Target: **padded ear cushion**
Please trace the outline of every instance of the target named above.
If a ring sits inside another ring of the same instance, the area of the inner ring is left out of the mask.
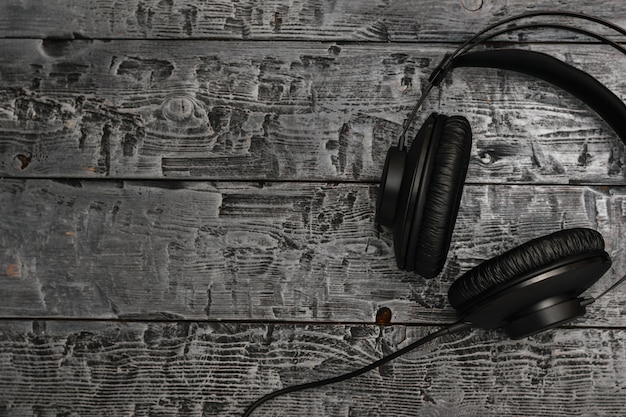
[[[461,116],[452,116],[447,119],[443,128],[437,151],[435,162],[428,187],[420,228],[417,235],[410,238],[415,244],[408,249],[415,251],[415,271],[425,277],[434,277],[441,272],[445,263],[459,207],[470,157],[472,137],[470,125],[466,118]]]
[[[563,230],[529,241],[498,256],[483,262],[457,279],[449,289],[448,296],[451,305],[458,310],[463,304],[470,303],[486,292],[534,270],[547,266],[551,263],[570,256],[585,254],[589,252],[605,250],[602,235],[593,229],[577,228]]]
[[[418,228],[421,221],[421,215],[425,201],[423,197],[426,193],[422,191],[428,182],[435,160],[438,138],[445,122],[445,116],[432,113],[420,128],[407,153],[404,167],[392,229],[394,250],[398,268],[412,272],[414,263],[413,257],[414,253],[409,251],[411,230]]]

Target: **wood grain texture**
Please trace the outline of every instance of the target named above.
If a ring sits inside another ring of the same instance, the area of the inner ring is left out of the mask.
[[[417,126],[429,111],[466,115],[475,131],[468,178],[447,264],[440,278],[429,280],[396,269],[391,237],[374,230],[373,215],[385,153],[430,74],[443,55],[482,26],[519,12],[557,8],[596,14],[626,26],[626,10],[621,2],[493,0],[289,0],[83,0],[4,0],[0,2],[0,390],[0,416],[239,416],[247,404],[272,390],[353,370],[405,345],[455,318],[446,293],[455,278],[487,258],[539,235],[569,227],[590,227],[602,233],[615,264],[589,294],[596,295],[626,273],[626,176],[624,144],[581,102],[545,83],[502,71],[455,70],[429,99]],[[445,338],[355,380],[282,398],[260,409],[255,416],[624,416],[626,405],[626,286],[588,307],[588,314],[569,328],[550,331],[516,342],[496,332],[473,331]],[[626,98],[626,58],[579,35],[522,32],[501,39],[512,46],[547,52],[594,75],[621,98]],[[372,325],[382,306],[392,311],[391,326]]]
[[[353,45],[282,43],[280,47],[264,42],[205,42],[139,41],[78,41],[0,40],[4,57],[0,69],[0,175],[25,177],[196,178],[206,179],[379,181],[387,148],[396,142],[401,124],[431,71],[448,49],[434,46],[378,45]],[[454,71],[442,91],[431,96],[415,130],[429,111],[467,115],[475,135],[468,181],[474,182],[625,183],[624,146],[606,124],[570,94],[528,77],[505,72],[467,69]],[[596,46],[544,46],[531,47],[550,53],[596,76],[618,95],[626,98],[626,59]]]
[[[258,397],[275,389],[339,374],[364,365],[415,340],[433,329],[404,327],[245,324],[56,322],[0,321],[0,412],[5,416],[76,415],[127,415],[240,416],[244,408]],[[429,344],[425,348],[351,381],[278,398],[259,409],[255,416],[311,415],[336,416],[368,416],[372,415],[419,416],[622,416],[626,405],[624,374],[626,370],[625,330],[558,329],[521,341],[506,340],[494,332],[475,331],[445,337]]]
[[[611,272],[597,285],[595,294],[626,272],[624,235],[626,231],[626,187],[522,186],[466,186],[446,268],[440,278],[429,280],[397,270],[390,235],[379,235],[372,222],[378,187],[364,184],[277,183],[271,184],[180,182],[5,180],[0,181],[0,211],[4,216],[0,228],[0,293],[3,300],[0,310],[2,317],[37,317],[182,319],[295,320],[318,321],[373,322],[377,310],[384,306],[391,308],[395,322],[432,323],[452,320],[453,314],[447,302],[447,290],[452,280],[478,263],[527,240],[562,228],[590,227],[602,233],[614,262]],[[584,323],[591,325],[625,326],[626,289],[621,289],[592,308]]]
[[[529,11],[561,9],[598,15],[626,27],[626,12],[619,1],[604,1],[601,7],[590,1],[572,3],[543,0],[531,2],[523,0],[422,0],[418,3],[408,0],[379,1],[373,0],[318,0],[314,1],[294,0],[288,2],[276,0],[224,0],[200,2],[193,0],[80,0],[48,0],[44,2],[17,0],[4,0],[0,6],[0,37],[125,38],[174,38],[178,39],[205,38],[254,40],[258,39],[325,40],[340,40],[390,42],[419,41],[462,41],[483,27],[507,16]],[[549,39],[571,40],[582,38],[571,34],[550,34]],[[527,31],[509,38],[516,41],[532,38]],[[591,25],[590,28],[608,34],[612,32]]]

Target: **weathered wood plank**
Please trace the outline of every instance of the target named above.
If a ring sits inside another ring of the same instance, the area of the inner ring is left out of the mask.
[[[378,187],[362,184],[285,183],[269,184],[181,182],[0,180],[0,292],[2,317],[153,318],[338,321],[373,321],[379,307],[391,307],[395,322],[432,323],[452,320],[453,314],[447,302],[447,288],[455,278],[483,260],[534,237],[564,228],[591,227],[602,233],[615,264],[610,274],[596,286],[595,294],[626,272],[626,187],[533,186],[467,186],[453,238],[453,245],[442,277],[430,281],[396,269],[390,235],[378,234],[372,222]],[[626,289],[621,289],[590,310],[586,325],[625,326],[626,317],[621,306],[626,304]]]
[[[32,322],[0,321],[0,412],[7,416],[72,415],[137,415],[240,416],[246,406],[258,397],[275,389],[330,376],[357,368],[403,346],[432,330],[428,328],[325,325],[212,324],[198,323],[115,323],[38,321]],[[382,415],[405,416],[423,415],[506,416],[621,416],[626,408],[626,398],[619,393],[624,389],[626,370],[625,330],[558,329],[519,341],[510,341],[493,332],[474,331],[446,337],[430,344],[422,352],[415,352],[352,381],[278,398],[260,409],[254,416],[302,415],[302,409],[310,416]]]
[[[0,176],[152,178],[175,177],[222,179],[272,179],[378,181],[387,148],[395,141],[401,124],[432,69],[447,49],[436,46],[378,45],[350,45],[283,43],[279,49],[271,43],[119,41],[109,42],[44,42],[33,40],[3,40],[0,45],[4,59],[0,65]],[[624,146],[601,120],[579,101],[560,90],[519,75],[496,71],[456,70],[442,93],[431,96],[422,120],[430,110],[467,115],[474,129],[475,141],[468,180],[474,182],[625,183]],[[595,46],[539,46],[532,47],[551,53],[594,74],[621,97],[626,97],[626,58],[608,55],[609,51]]]
[[[486,25],[513,14],[544,9],[564,9],[602,16],[626,27],[626,13],[620,0],[604,1],[599,8],[597,2],[581,1],[573,5],[556,5],[553,1],[543,0],[530,3],[524,0],[422,0],[418,3],[408,0],[382,2],[373,0],[314,1],[296,0],[288,2],[276,0],[248,0],[242,1],[226,0],[203,2],[188,0],[131,0],[125,1],[103,0],[48,0],[44,2],[26,2],[22,0],[4,0],[0,6],[0,37],[179,38],[334,40],[345,40],[389,42],[408,41],[458,41],[466,38]],[[561,35],[559,39],[580,39],[571,35]],[[591,26],[602,33],[613,34],[609,31]],[[529,35],[523,33],[521,40]]]

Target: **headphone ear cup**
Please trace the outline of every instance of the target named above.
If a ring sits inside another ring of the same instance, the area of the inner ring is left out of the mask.
[[[531,240],[500,255],[483,262],[457,279],[450,288],[448,294],[450,303],[455,309],[459,309],[478,300],[484,294],[498,287],[503,286],[530,271],[543,267],[566,257],[594,252],[603,251],[604,243],[602,236],[595,230],[582,228],[564,230]]]
[[[392,227],[393,243],[396,261],[399,269],[410,271],[414,269],[413,255],[408,251],[412,228],[419,228],[421,216],[425,201],[425,189],[428,184],[435,160],[438,139],[446,117],[432,113],[420,128],[407,153],[406,160],[399,193],[395,219]]]
[[[442,270],[446,260],[459,208],[470,157],[472,138],[471,128],[467,118],[460,116],[453,116],[446,119],[439,141],[433,169],[425,194],[425,202],[419,229],[414,228],[409,243],[408,253],[412,254],[414,271],[425,277],[433,277],[439,274]]]
[[[418,132],[407,154],[396,207],[392,230],[397,264],[400,269],[416,272],[424,277],[431,278],[441,272],[446,259],[462,193],[462,188],[466,175],[471,147],[471,131],[468,120],[459,116],[449,117],[433,113],[427,119]],[[387,185],[391,165],[386,164],[381,188],[385,191],[378,196],[387,195]],[[379,200],[377,218],[387,221],[385,203]]]
[[[592,229],[578,228],[564,230],[529,241],[481,264],[458,278],[449,289],[448,296],[451,305],[456,309],[459,316],[479,327],[494,328],[513,323],[518,318],[566,303],[574,299],[592,285],[607,271],[611,264],[610,258],[604,250],[604,241],[599,233]],[[512,337],[522,337],[563,322],[556,316],[550,320],[524,324],[524,329],[513,329]]]
[[[389,229],[393,226],[396,215],[399,196],[406,163],[406,152],[399,150],[398,146],[393,146],[388,150],[381,180],[377,202],[377,207],[375,217],[375,223],[382,228]]]

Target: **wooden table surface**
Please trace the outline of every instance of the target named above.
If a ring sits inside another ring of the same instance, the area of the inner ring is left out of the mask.
[[[597,14],[626,27],[626,6],[619,0],[566,2],[507,0],[294,0],[290,1],[94,0],[2,0],[0,10],[0,416],[239,416],[250,402],[275,389],[339,374],[363,366],[454,320],[446,291],[454,279],[480,262],[531,238],[564,228],[589,227],[601,232],[614,262],[610,272],[588,292],[596,295],[626,273],[626,149],[608,125],[575,97],[544,82],[502,70],[455,70],[427,100],[416,126],[432,111],[467,116],[475,133],[469,171],[449,257],[442,275],[431,280],[396,269],[391,236],[377,232],[372,221],[386,149],[395,142],[403,121],[440,57],[487,23],[524,11],[554,8]],[[497,331],[474,330],[443,338],[357,379],[276,399],[256,411],[255,416],[626,416],[626,286],[589,307],[588,315],[569,326],[513,342]],[[577,34],[522,31],[492,44],[547,52],[592,74],[626,100],[626,57]],[[377,325],[375,316],[385,307],[392,311],[391,325]],[[626,40],[594,25],[584,25],[621,42]]]

